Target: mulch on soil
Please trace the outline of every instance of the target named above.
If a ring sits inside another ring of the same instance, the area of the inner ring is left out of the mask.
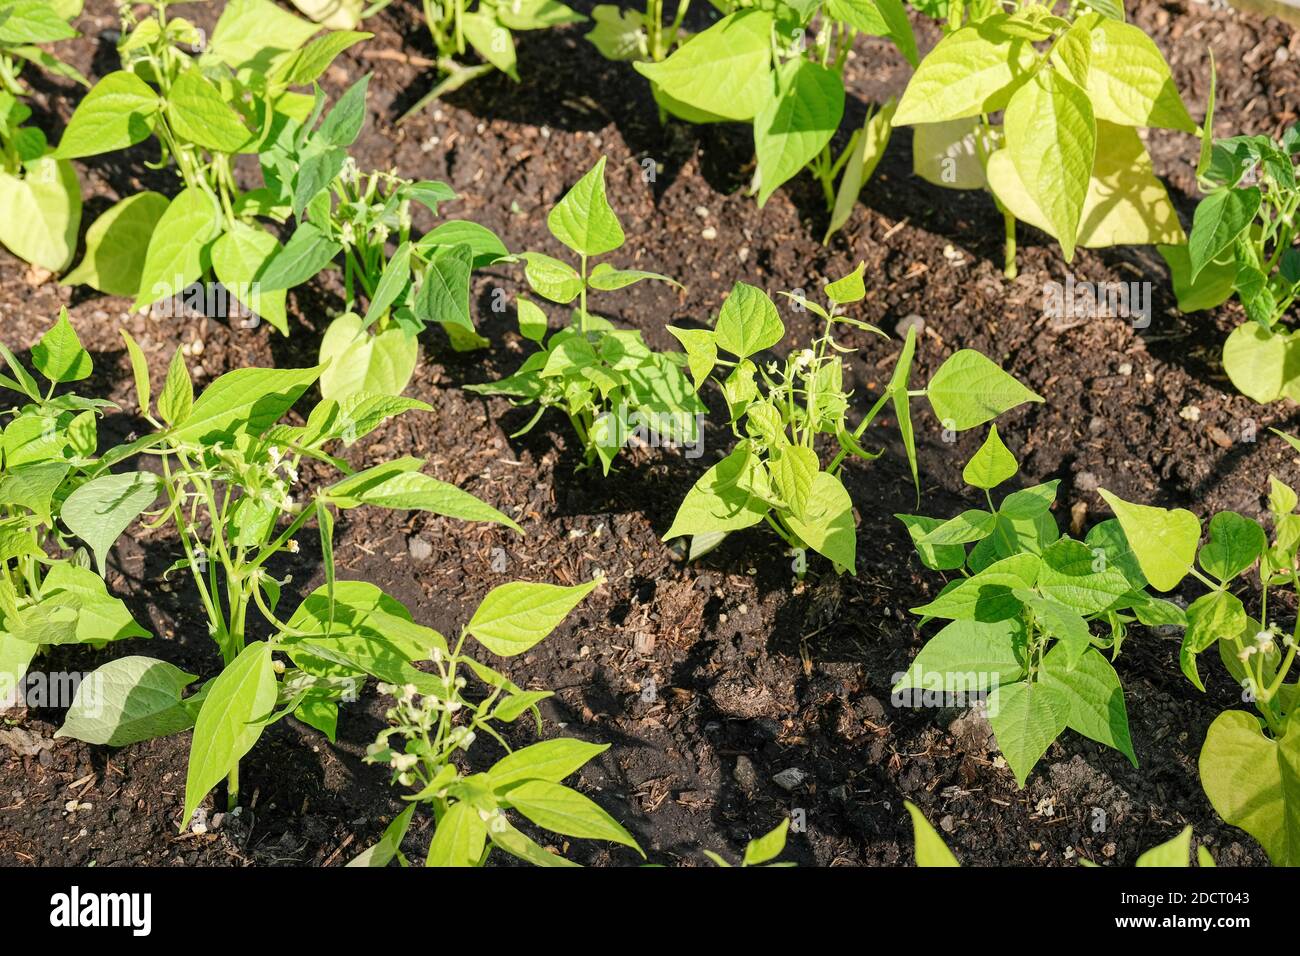
[[[978,719],[891,704],[889,688],[925,640],[908,612],[945,583],[919,566],[893,513],[915,510],[914,491],[890,421],[872,434],[888,453],[845,474],[859,514],[857,576],[834,579],[819,563],[798,583],[776,537],[755,528],[692,566],[681,565],[659,541],[691,481],[729,449],[728,434],[712,427],[701,459],[649,448],[631,452],[611,478],[574,470],[581,456],[559,415],[510,441],[524,417],[502,400],[484,401],[459,387],[513,372],[528,351],[492,293],[522,289],[518,270],[498,266],[477,279],[477,316],[491,350],[457,356],[434,330],[409,393],[434,405],[432,414],[407,416],[351,450],[358,464],[397,454],[426,455],[428,473],[459,484],[518,518],[526,536],[419,515],[349,512],[339,531],[340,574],[374,582],[439,631],[455,632],[490,588],[513,578],[575,584],[603,570],[608,580],[549,640],[504,667],[519,684],[557,691],[543,706],[547,730],[613,745],[581,774],[580,787],[631,829],[655,863],[701,865],[704,847],[731,855],[796,809],[807,829],[791,836],[787,857],[807,866],[911,863],[911,828],[901,800],[917,802],[966,864],[1069,864],[1080,856],[1124,866],[1189,823],[1222,865],[1266,863],[1254,842],[1216,817],[1200,788],[1195,764],[1207,724],[1237,697],[1229,679],[1216,674],[1201,695],[1179,673],[1176,638],[1135,631],[1118,662],[1140,766],[1071,733],[1054,745],[1020,791]],[[686,293],[643,283],[594,304],[659,347],[676,347],[664,326],[705,321],[738,278],[775,290],[812,288],[866,260],[870,291],[858,317],[891,330],[911,315],[924,318],[914,388],[957,348],[980,348],[1048,400],[1007,416],[1000,430],[1021,461],[1024,484],[1061,478],[1057,512],[1063,527],[1081,503],[1090,523],[1108,516],[1094,489],[1167,506],[1261,514],[1269,472],[1295,483],[1300,462],[1266,430],[1294,425],[1290,406],[1259,407],[1233,392],[1217,360],[1223,336],[1245,318],[1235,306],[1189,317],[1177,314],[1164,265],[1150,248],[1085,251],[1068,267],[1047,237],[1022,229],[1019,279],[1001,279],[1001,221],[987,195],[940,191],[910,174],[910,132],[900,129],[849,223],[826,248],[818,187],[800,178],[759,208],[742,192],[753,169],[747,128],[659,126],[647,88],[628,66],[605,63],[575,29],[527,35],[520,44],[521,86],[499,75],[479,81],[398,128],[393,121],[429,87],[430,76],[384,51],[430,52],[413,5],[396,5],[367,25],[377,36],[344,57],[326,79],[331,94],[371,70],[370,122],[355,152],[359,164],[448,182],[462,195],[444,214],[488,224],[513,248],[555,252],[544,213],[601,154],[609,156],[608,193],[630,236],[611,261],[659,270],[687,283]],[[362,765],[363,750],[383,723],[384,702],[371,690],[341,715],[337,747],[290,719],[273,726],[240,769],[247,809],[201,835],[178,833],[189,734],[116,750],[66,740],[0,750],[0,862],[7,864],[340,864],[374,841],[401,804],[381,769]],[[96,359],[95,392],[133,409],[133,388],[118,329],[132,331],[159,377],[179,344],[202,384],[236,366],[310,364],[339,292],[327,278],[291,293],[291,338],[196,315],[162,321],[126,314],[129,302],[56,286],[0,255],[2,339],[16,350],[30,348],[63,303]],[[1142,3],[1131,15],[1164,50],[1194,116],[1204,108],[1210,47],[1219,66],[1217,132],[1275,133],[1298,118],[1300,40],[1283,24],[1197,3]],[[66,648],[49,658],[49,670],[89,670],[115,655],[147,653],[208,675],[219,661],[184,584],[161,577],[180,549],[167,535],[132,535],[119,544],[108,582],[157,637],[96,652]],[[1062,322],[1043,316],[1042,288],[1070,273],[1078,280],[1151,282],[1152,323],[1140,331],[1121,318]],[[918,416],[923,513],[948,516],[966,504],[960,472],[980,436],[947,443],[927,407]],[[175,189],[172,174],[148,170],[140,147],[81,167],[89,222],[115,199],[141,188]],[[907,81],[903,61],[883,42],[863,41],[849,67],[849,127]],[[92,0],[67,56],[91,76],[114,69],[114,3]],[[1196,201],[1191,137],[1152,132],[1148,145],[1186,224]],[[863,409],[889,378],[898,344],[850,333],[856,400]],[[78,95],[63,83],[37,82],[36,118],[55,141]],[[631,850],[544,841],[589,865],[638,863]],[[291,603],[321,582],[308,539],[292,564]],[[6,720],[36,740],[52,737],[62,714],[37,709]],[[788,343],[801,347],[812,331],[803,315],[787,312]],[[118,412],[101,427],[123,439],[138,423]],[[409,838],[413,854],[428,844],[427,822]],[[199,5],[186,13],[209,26],[216,11]]]

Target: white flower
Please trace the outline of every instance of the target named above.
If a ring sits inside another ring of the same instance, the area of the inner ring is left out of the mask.
[[[393,753],[390,758],[390,764],[393,768],[401,773],[407,772],[416,766],[418,762],[418,756],[414,754],[402,753]]]

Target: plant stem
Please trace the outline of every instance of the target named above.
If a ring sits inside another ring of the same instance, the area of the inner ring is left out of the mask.
[[[1010,211],[1003,209],[1005,233],[1004,270],[1005,279],[1014,280],[1018,274],[1016,258],[1016,218]]]

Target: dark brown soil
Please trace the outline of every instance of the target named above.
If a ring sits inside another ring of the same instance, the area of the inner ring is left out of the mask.
[[[575,584],[602,569],[609,581],[548,641],[504,667],[520,684],[555,690],[545,730],[613,744],[581,777],[581,787],[632,829],[655,863],[701,865],[703,848],[732,854],[794,810],[802,810],[807,832],[792,835],[788,859],[825,866],[910,863],[912,838],[902,799],[919,803],[967,864],[1066,864],[1081,856],[1122,865],[1190,823],[1222,864],[1265,863],[1253,840],[1218,819],[1200,789],[1195,763],[1206,726],[1236,695],[1218,674],[1201,695],[1179,673],[1176,638],[1135,632],[1119,659],[1140,771],[1114,752],[1067,733],[1019,791],[980,727],[949,712],[893,706],[889,686],[925,640],[908,611],[944,584],[915,561],[893,513],[916,505],[899,444],[887,427],[874,433],[889,453],[846,474],[860,516],[858,576],[834,579],[819,565],[799,584],[773,535],[745,532],[696,566],[678,564],[659,541],[690,481],[728,449],[728,435],[711,430],[703,459],[641,449],[607,480],[583,470],[564,422],[551,416],[522,441],[506,438],[524,419],[503,400],[483,401],[460,387],[510,373],[526,354],[510,315],[492,312],[493,290],[518,291],[521,275],[505,266],[479,279],[476,305],[491,351],[457,357],[435,331],[409,393],[433,404],[432,414],[410,415],[357,448],[357,462],[408,453],[428,456],[426,469],[519,516],[526,537],[420,516],[351,512],[340,533],[341,574],[378,583],[428,625],[453,633],[491,587],[514,578]],[[1206,515],[1225,507],[1260,514],[1269,472],[1297,481],[1297,459],[1266,428],[1292,424],[1292,406],[1259,407],[1232,392],[1217,359],[1223,335],[1243,318],[1235,306],[1191,317],[1177,314],[1163,264],[1149,248],[1082,252],[1070,267],[1043,235],[1022,231],[1019,280],[1001,280],[1001,222],[987,196],[940,191],[910,175],[910,134],[900,130],[847,227],[824,248],[825,214],[813,183],[798,179],[760,209],[744,193],[752,153],[745,128],[659,126],[649,93],[629,67],[605,63],[574,29],[526,36],[520,47],[522,86],[493,75],[399,128],[392,121],[429,87],[430,77],[392,52],[430,53],[412,5],[397,4],[369,25],[378,34],[326,77],[331,94],[371,69],[371,121],[356,150],[359,163],[447,181],[464,197],[445,213],[489,224],[515,249],[555,250],[543,213],[601,155],[609,156],[608,190],[631,238],[613,259],[672,274],[690,287],[683,295],[647,284],[606,296],[597,308],[672,348],[665,325],[705,320],[737,278],[775,290],[810,288],[866,259],[870,290],[859,317],[889,329],[913,313],[926,319],[915,379],[919,386],[955,348],[980,348],[1048,399],[1009,416],[1001,430],[1021,459],[1024,482],[1061,478],[1060,523],[1081,503],[1089,523],[1105,516],[1094,488]],[[290,719],[273,726],[242,767],[246,814],[203,836],[178,835],[188,734],[118,750],[59,740],[35,757],[0,751],[0,864],[340,864],[373,841],[400,805],[382,773],[359,759],[382,722],[383,702],[372,690],[341,716],[337,747]],[[126,408],[135,404],[118,328],[130,328],[160,376],[177,344],[202,345],[191,361],[205,380],[245,364],[309,364],[336,297],[325,280],[292,294],[290,339],[197,316],[161,322],[123,314],[129,303],[43,282],[15,259],[0,255],[0,311],[6,343],[25,350],[65,303],[99,368],[92,384]],[[1165,50],[1195,116],[1208,86],[1207,44],[1219,62],[1218,132],[1273,133],[1298,118],[1300,41],[1284,25],[1194,3],[1141,3],[1133,16]],[[152,653],[207,675],[218,661],[188,589],[161,581],[178,548],[168,537],[139,535],[119,545],[109,584],[158,635],[153,642],[56,655],[49,669],[91,669],[113,654]],[[1152,326],[1138,333],[1122,318],[1058,324],[1042,315],[1042,287],[1070,272],[1079,280],[1152,282]],[[924,512],[947,516],[964,505],[960,468],[979,437],[946,444],[927,407],[918,417]],[[116,198],[144,186],[174,188],[140,148],[82,166],[89,220]],[[863,42],[849,68],[852,118],[905,83],[901,59],[881,42]],[[91,0],[70,58],[96,76],[113,69],[113,3]],[[1187,222],[1195,202],[1192,137],[1152,134],[1152,152]],[[897,345],[849,335],[858,407],[864,408],[890,374]],[[37,95],[38,118],[53,134],[70,116],[76,91],[50,82]],[[581,841],[566,851],[586,864],[633,864],[635,854]],[[51,737],[62,715],[38,710],[8,718],[35,736]],[[321,580],[307,544],[291,567],[299,597]],[[790,767],[807,775],[791,793],[772,780]],[[433,542],[430,559],[411,558],[412,535]],[[796,345],[811,329],[794,313],[785,316]],[[135,424],[119,413],[104,428],[122,438]],[[428,843],[427,823],[409,838],[412,853]],[[493,548],[505,548],[507,570],[493,572]],[[652,183],[642,178],[644,160],[662,165]],[[1094,807],[1105,811],[1107,828],[1093,832]]]

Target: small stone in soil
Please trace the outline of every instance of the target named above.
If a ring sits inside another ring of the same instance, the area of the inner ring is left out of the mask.
[[[779,786],[788,791],[792,791],[802,784],[802,783],[808,776],[802,769],[791,767],[778,773],[773,777],[773,781]]]
[[[924,318],[918,314],[913,313],[906,316],[898,321],[895,326],[896,335],[904,339],[909,329],[915,328],[918,336],[924,332],[926,325]]]
[[[757,774],[751,759],[744,755],[739,755],[736,760],[733,776],[739,787],[746,792],[751,792],[755,790],[758,784]]]
[[[431,541],[424,537],[419,535],[415,535],[408,538],[408,550],[410,555],[413,559],[422,561],[431,558],[433,551],[433,546]]]

